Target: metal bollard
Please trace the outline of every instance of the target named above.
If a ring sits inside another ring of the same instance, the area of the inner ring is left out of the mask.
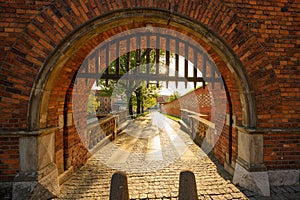
[[[198,200],[196,182],[194,173],[190,171],[183,171],[180,173],[179,188],[179,196],[178,200]]]
[[[127,179],[127,175],[123,172],[118,172],[114,173],[111,180],[110,193],[110,200],[129,200],[129,196]]]

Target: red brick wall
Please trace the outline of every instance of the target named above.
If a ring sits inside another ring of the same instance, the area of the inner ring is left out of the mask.
[[[199,88],[196,90],[192,92],[190,92],[171,102],[167,103],[162,103],[161,106],[161,112],[165,113],[179,117],[181,117],[181,114],[180,109],[185,109],[199,113],[203,114],[208,115],[207,119],[210,119],[211,111],[211,104],[212,102],[208,88],[206,87],[205,89],[201,88]]]
[[[236,158],[237,160],[238,152],[238,132],[236,128],[233,128],[231,133],[231,137],[229,134],[229,126],[225,125],[224,126],[223,130],[218,139],[214,147],[213,151],[214,155],[218,161],[222,164],[224,164],[225,160],[226,153],[228,153],[229,156],[231,156],[230,159],[235,162]]]
[[[39,73],[48,62],[52,55],[63,45],[65,41],[83,25],[104,14],[108,14],[114,10],[123,9],[140,8],[138,7],[157,9],[169,12],[169,6],[172,13],[185,16],[198,24],[202,24],[223,40],[241,63],[242,69],[247,74],[253,91],[245,91],[254,94],[257,107],[257,128],[300,128],[300,103],[299,44],[300,2],[283,2],[279,0],[268,1],[228,0],[222,1],[218,0],[204,1],[200,4],[193,0],[172,2],[170,7],[168,0],[156,1],[133,1],[127,2],[118,0],[114,1],[102,1],[102,5],[97,1],[79,1],[75,0],[59,1],[13,1],[0,2],[1,11],[0,17],[0,130],[25,130],[30,128],[27,122],[27,116],[30,116],[28,105],[32,97],[31,92],[35,86],[36,80],[39,80]],[[74,46],[72,54],[64,54],[64,62],[62,68],[56,77],[52,77],[53,84],[47,85],[45,90],[51,92],[48,106],[46,127],[58,126],[58,115],[64,114],[65,95],[80,65],[86,56],[103,40],[119,32],[146,25],[142,23],[135,22],[129,26],[121,24],[114,28],[83,42],[79,46]],[[233,113],[237,118],[237,125],[242,125],[242,106],[236,81],[241,77],[234,77],[222,58],[210,45],[199,38],[171,25],[167,27],[188,34],[208,52],[226,81],[233,107]],[[266,150],[277,152],[283,149],[280,142],[276,146],[270,147],[265,146]],[[280,162],[271,160],[269,166],[284,167]],[[58,138],[57,145],[57,156],[60,157],[61,140]],[[299,152],[299,147],[294,147],[293,151]],[[57,162],[60,166],[61,158],[57,158]],[[283,137],[290,139],[290,133]],[[163,25],[153,23],[153,27]],[[8,156],[16,156],[12,151]],[[61,131],[57,137],[62,137]],[[271,159],[265,157],[266,162]],[[284,140],[276,138],[280,141]]]
[[[256,98],[258,113],[258,127],[299,127],[299,81],[299,74],[297,74],[299,63],[298,43],[299,39],[298,30],[299,18],[297,14],[300,8],[299,3],[284,3],[278,0],[261,2],[249,1],[237,1],[229,0],[223,1],[213,0],[199,5],[194,1],[174,3],[171,4],[171,10],[175,13],[180,13],[207,26],[222,38],[236,54],[243,64],[252,84]],[[35,78],[40,68],[50,54],[64,38],[78,27],[96,16],[113,10],[141,6],[168,10],[169,5],[167,0],[149,4],[148,1],[143,1],[139,4],[125,4],[119,1],[112,3],[103,2],[101,6],[94,2],[71,1],[55,2],[34,1],[30,3],[26,2],[26,7],[22,7],[22,1],[17,3],[10,1],[12,3],[0,3],[4,11],[1,15],[1,41],[5,41],[0,46],[1,62],[1,113],[6,120],[0,124],[2,129],[23,129],[27,128],[26,115],[29,96]],[[215,53],[202,42],[200,43],[210,52],[213,59],[216,63],[221,62]],[[79,53],[84,57],[92,49],[87,46]],[[75,64],[81,61],[80,56],[76,56]],[[112,33],[116,33],[122,30],[121,26]],[[70,79],[64,78],[58,78],[67,82]],[[97,38],[94,42],[100,41]],[[8,121],[13,119],[16,121]]]
[[[234,162],[236,160],[238,152],[238,145],[237,128],[231,128],[231,133],[229,125],[225,125],[225,121],[220,121],[224,119],[224,115],[229,113],[229,106],[227,101],[225,92],[225,88],[221,89],[217,87],[213,89],[208,87],[204,88],[206,89],[200,88],[194,91],[194,93],[189,93],[171,102],[161,104],[161,112],[176,116],[181,117],[180,109],[185,109],[203,114],[207,114],[209,117],[204,117],[215,124],[217,129],[220,133],[219,138],[215,138],[216,143],[215,143],[213,151],[214,155],[219,162],[223,164],[225,161],[225,157],[226,153],[231,154],[231,158]],[[199,139],[203,141],[203,127],[199,126],[198,122],[194,121],[194,124],[200,127],[194,127],[194,128],[201,139]],[[220,104],[226,104],[223,111]],[[198,98],[198,102],[194,100],[195,96],[199,97]],[[201,97],[206,96],[203,103]],[[207,106],[208,104],[212,104],[212,106]]]
[[[265,134],[264,137],[264,160],[266,165],[268,169],[299,169],[300,167],[300,134],[289,133],[285,134],[279,133],[277,134]]]
[[[17,137],[0,137],[0,182],[3,181],[13,181],[15,177],[15,176],[18,172],[19,168],[19,138]]]
[[[173,101],[168,103],[161,103],[160,106],[161,112],[164,113],[175,116],[180,117],[181,115],[180,109],[183,109],[180,106],[179,102],[177,99]]]
[[[222,132],[222,134],[220,134],[219,138],[216,143],[213,150],[215,158],[222,164],[224,164],[225,160],[225,156],[229,151],[228,140],[229,142],[229,131],[228,126],[225,126]]]
[[[100,107],[98,107],[98,111],[96,112],[100,113],[107,114],[111,112],[112,111],[111,104],[111,98],[108,96],[97,96],[97,98],[100,103]]]
[[[66,128],[65,127],[64,145],[64,149],[56,149],[56,155],[59,156],[56,160],[56,163],[58,167],[59,171],[59,173],[62,173],[67,169],[72,166],[76,169],[82,166],[87,160],[89,158],[88,153],[88,146],[84,145],[74,125],[73,125]],[[61,150],[64,154],[58,154]]]
[[[63,134],[64,136],[64,131],[65,130],[61,129],[57,131],[56,130],[55,137],[55,162],[57,166],[58,170],[58,172],[60,175],[63,171],[64,173],[64,145],[63,138],[64,140]]]
[[[300,87],[299,78],[300,54],[299,47],[300,39],[299,35],[300,11],[300,5],[299,1],[283,1],[279,0],[265,1],[242,1],[238,3],[234,0],[224,0],[225,4],[231,7],[231,12],[235,13],[235,19],[248,26],[249,30],[253,33],[252,37],[257,39],[261,45],[249,43],[244,43],[245,48],[263,48],[267,55],[266,59],[259,59],[264,56],[262,54],[250,55],[246,55],[242,60],[243,63],[253,64],[252,70],[248,73],[255,91],[258,108],[259,127],[282,127],[286,128],[295,127],[300,127]],[[267,66],[263,69],[258,66]],[[274,82],[269,82],[271,77]]]
[[[76,169],[80,167],[87,161],[88,157],[88,149],[89,145],[86,139],[87,137],[87,112],[86,114],[88,97],[89,93],[86,92],[85,87],[83,87],[79,81],[75,85],[73,78],[72,81],[68,87],[67,94],[64,100],[61,97],[60,101],[61,101],[60,105],[64,110],[64,127],[61,134],[57,139],[64,146],[59,146],[56,149],[56,159],[59,173],[62,173],[70,167],[72,166]],[[79,88],[82,86],[82,90],[78,91],[79,90],[73,91]],[[55,100],[59,101],[59,98],[55,99]],[[76,102],[75,106],[74,106],[73,102]],[[74,85],[76,86],[74,90]]]
[[[197,89],[194,93],[190,93],[183,96],[176,100],[169,103],[162,104],[161,107],[162,112],[180,117],[181,115],[180,109],[187,109],[196,112],[209,115],[205,118],[214,123],[216,128],[220,134],[218,138],[216,137],[214,141],[217,141],[214,145],[213,151],[214,155],[219,162],[223,164],[225,161],[225,156],[227,152],[230,155],[232,160],[235,161],[237,157],[238,151],[238,144],[237,129],[231,127],[231,131],[229,126],[225,124],[225,115],[229,113],[229,106],[226,95],[225,88],[220,88],[219,86],[214,88],[209,87]],[[203,141],[205,134],[203,131],[203,127],[199,126],[198,122],[194,121],[194,124],[200,127],[194,127],[198,136],[202,139],[199,139]],[[208,101],[206,98],[204,102],[201,102],[201,95],[208,95],[207,97],[212,98]],[[193,95],[198,95],[198,101],[192,100],[195,96]],[[213,106],[207,106],[208,102]],[[232,106],[235,110],[236,105]],[[201,105],[206,105],[202,108]],[[221,106],[223,103],[223,107]]]

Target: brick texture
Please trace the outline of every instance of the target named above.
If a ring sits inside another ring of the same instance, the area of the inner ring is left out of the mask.
[[[208,89],[198,88],[198,89],[192,92],[190,92],[171,102],[167,103],[162,103],[161,106],[161,111],[168,114],[179,117],[181,117],[181,113],[180,109],[186,109],[191,111],[200,113],[205,115],[209,115],[205,118],[210,119],[211,109],[213,102],[212,104],[212,99]]]
[[[299,169],[300,167],[300,159],[299,161],[300,153],[300,135],[291,133],[287,134],[283,134],[277,133],[279,134],[265,134],[264,137],[264,160],[268,169]]]
[[[263,127],[299,127],[299,121],[299,72],[299,54],[297,50],[299,46],[299,14],[299,3],[284,3],[277,1],[256,3],[245,1],[229,1],[221,2],[214,0],[208,2],[204,1],[198,2],[192,1],[176,3],[172,1],[170,10],[175,13],[180,13],[209,27],[226,42],[240,59],[248,74],[256,96],[258,115],[258,126]],[[0,128],[5,129],[26,129],[26,115],[30,91],[39,69],[61,41],[69,34],[81,25],[97,16],[114,10],[135,7],[143,7],[156,8],[169,10],[169,1],[164,1],[149,3],[147,1],[126,3],[119,1],[112,3],[91,1],[87,2],[77,1],[52,2],[48,1],[34,1],[29,5],[20,3],[0,3],[4,10],[1,17],[1,40],[6,42],[2,43],[1,82],[1,113],[4,119]],[[75,63],[81,62],[80,55],[85,56],[100,39],[94,39],[97,41],[88,42],[78,56],[74,55]],[[202,42],[203,46],[208,50],[215,62],[219,62],[213,51]],[[106,35],[106,37],[126,29],[120,26]],[[69,71],[70,77],[65,79],[63,72],[59,80],[65,80],[65,86],[73,73]],[[74,72],[79,65],[76,64]],[[8,121],[12,118],[16,121]]]
[[[13,181],[19,169],[19,138],[15,137],[0,137],[0,181]]]
[[[260,127],[299,127],[299,104],[300,100],[299,83],[299,39],[300,4],[296,1],[281,1],[279,0],[254,2],[256,1],[244,1],[237,3],[231,0],[225,0],[226,4],[230,6],[240,20],[247,25],[252,34],[261,45],[256,47],[252,43],[248,48],[263,48],[267,55],[267,59],[260,59],[263,55],[258,53],[255,57],[248,55],[245,62],[253,64],[253,70],[249,75],[252,81],[253,87],[259,89],[255,91],[258,104]],[[267,80],[273,79],[272,83]],[[262,65],[267,67],[261,69]]]
[[[63,1],[10,1],[0,1],[0,58],[0,130],[25,130],[29,129],[28,121],[30,100],[35,95],[31,93],[43,69],[51,60],[53,54],[60,50],[65,41],[79,31],[81,27],[95,19],[112,13],[117,10],[147,8],[147,13],[153,10],[182,15],[191,21],[189,25],[193,26],[193,22],[207,27],[209,31],[221,39],[241,63],[242,69],[247,75],[253,91],[246,91],[254,94],[256,103],[257,117],[257,128],[272,128],[295,129],[300,128],[300,78],[299,57],[300,33],[299,29],[300,17],[300,3],[296,1],[284,1],[280,0],[264,1],[235,0],[171,1],[166,0],[142,1],[94,1],[69,0]],[[72,46],[73,50],[71,55],[62,54],[63,62],[59,72],[50,82],[45,89],[50,92],[47,108],[47,114],[46,127],[59,127],[59,116],[72,112],[71,101],[66,100],[67,91],[71,89],[74,77],[85,57],[102,41],[120,32],[146,25],[134,20],[130,25],[119,25],[91,38],[85,38],[79,46]],[[237,117],[236,124],[242,126],[242,103],[240,99],[239,86],[236,82],[238,79],[227,66],[223,59],[210,43],[171,24],[167,27],[188,35],[203,46],[217,66],[225,81],[230,95],[233,115]],[[71,126],[60,130],[56,133],[56,162],[60,171],[63,171],[64,160],[72,153],[83,153],[71,162],[77,163],[84,163],[86,153],[74,126],[75,121]],[[265,148],[269,153],[275,152],[276,156],[265,155],[265,160],[270,168],[300,167],[293,162],[293,151],[300,152],[300,147],[289,142],[290,147],[283,146],[279,141],[300,141],[292,138],[297,136],[282,133],[280,137],[274,136],[279,143],[275,146],[268,146],[268,142],[272,135],[265,136]],[[18,155],[17,144],[14,149],[8,150],[3,149],[1,155],[1,178],[9,180],[13,179],[9,175],[17,173],[18,163],[14,157]],[[70,148],[67,152],[62,150],[67,141],[74,141],[73,145],[78,146],[77,150]],[[278,160],[279,154],[286,148],[292,150],[287,153],[290,158],[283,156],[283,160]],[[226,142],[227,138],[225,129],[224,139],[220,141],[219,152],[227,146]],[[153,26],[162,27],[167,26],[154,20]],[[7,144],[17,142],[12,138],[8,138]],[[123,14],[110,15],[121,19]],[[64,111],[68,103],[69,112]],[[232,137],[236,137],[235,130]],[[7,148],[5,144],[0,148]],[[90,32],[94,28],[89,27]]]

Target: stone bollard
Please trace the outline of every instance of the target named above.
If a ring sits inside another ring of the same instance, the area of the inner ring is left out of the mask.
[[[179,186],[179,196],[178,200],[198,200],[197,193],[197,189],[196,185],[195,176],[193,172],[189,171],[181,171],[180,175]]]
[[[127,180],[127,175],[123,172],[118,172],[114,173],[111,180],[110,195],[110,200],[129,200],[129,196]]]

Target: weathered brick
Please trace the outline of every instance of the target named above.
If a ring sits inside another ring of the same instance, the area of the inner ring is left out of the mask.
[[[298,15],[300,8],[299,2],[261,1],[214,0],[197,4],[191,0],[175,2],[161,1],[149,2],[151,1],[83,1],[34,1],[26,6],[9,1],[0,3],[2,9],[0,27],[0,54],[1,58],[0,69],[0,129],[6,129],[19,130],[28,129],[27,124],[28,109],[32,88],[42,68],[51,56],[69,36],[85,24],[111,11],[126,8],[138,8],[145,7],[173,13],[183,15],[197,24],[201,24],[220,38],[232,51],[250,80],[250,84],[253,91],[242,91],[236,82],[240,77],[233,77],[224,60],[209,43],[209,39],[205,41],[185,30],[172,26],[172,18],[169,28],[186,34],[203,46],[213,59],[227,84],[232,104],[233,115],[237,116],[237,125],[242,125],[243,111],[240,94],[244,92],[251,92],[255,97],[257,110],[257,128],[299,128],[300,122],[299,63],[299,25],[300,19]],[[129,26],[120,24],[119,26],[110,30],[89,40],[85,40],[82,46],[74,47],[74,51],[78,50],[70,59],[66,56],[64,66],[50,87],[51,93],[48,106],[46,127],[58,126],[58,115],[64,113],[66,103],[72,110],[72,103],[66,101],[66,94],[80,65],[86,56],[101,42],[120,32],[133,28],[144,27],[145,23],[133,22]],[[299,141],[296,134],[286,135],[282,138],[274,137],[273,144],[276,146],[266,146],[271,144],[266,143],[265,150],[277,154],[287,149],[287,154],[283,160],[265,154],[265,160],[269,168],[286,168],[299,167],[299,163],[295,162],[296,155],[292,152],[299,152],[299,146],[294,143]],[[70,137],[75,138],[74,145],[78,143],[78,149],[83,149],[78,158],[73,161],[77,165],[85,160],[86,151],[74,128]],[[227,146],[228,134],[226,128],[216,149],[219,152]],[[237,135],[234,131],[233,140],[233,153],[236,158],[237,150]],[[61,152],[63,141],[57,138],[57,152]],[[274,141],[285,141],[286,138],[288,147],[281,146]],[[58,153],[57,163],[62,164],[62,154]],[[157,24],[153,22],[153,26],[166,27],[165,24]],[[224,160],[224,155],[219,154],[219,160]],[[122,13],[113,17],[122,18]],[[165,44],[161,44],[161,49],[166,48]],[[0,179],[12,179],[0,176]],[[61,132],[57,137],[63,137]],[[297,140],[290,140],[296,136]],[[265,139],[274,136],[268,135]],[[100,66],[105,68],[105,63]],[[194,23],[189,24],[192,28]]]

